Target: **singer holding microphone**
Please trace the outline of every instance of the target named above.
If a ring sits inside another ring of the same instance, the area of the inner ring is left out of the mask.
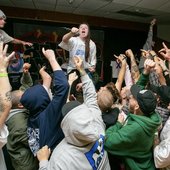
[[[69,100],[78,100],[79,102],[83,102],[82,87],[81,79],[80,78],[80,74],[76,69],[73,58],[76,56],[79,56],[83,61],[83,66],[85,70],[91,79],[93,80],[93,73],[95,72],[96,62],[96,46],[94,42],[90,39],[90,31],[89,26],[87,23],[83,23],[79,25],[79,28],[74,27],[70,29],[70,32],[64,35],[62,39],[62,42],[58,45],[62,48],[68,51],[69,51],[69,58],[67,70],[67,75],[69,78],[69,74],[75,72],[78,76],[78,78],[72,83],[69,96]],[[95,85],[94,81],[93,82]]]
[[[62,48],[68,51],[69,51],[69,61],[67,70],[67,74],[68,74],[76,70],[75,63],[74,65],[73,58],[75,56],[80,56],[83,60],[84,67],[87,73],[90,77],[91,79],[91,75],[95,72],[96,62],[96,46],[94,42],[90,39],[90,31],[89,26],[87,23],[83,23],[79,25],[79,28],[73,27],[70,31],[70,32],[64,35],[62,39],[62,42],[58,45]]]

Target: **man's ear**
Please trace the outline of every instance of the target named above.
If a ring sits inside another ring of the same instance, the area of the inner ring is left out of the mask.
[[[136,104],[134,108],[134,114],[138,113],[139,109],[140,109],[138,103],[136,101]]]
[[[19,102],[18,107],[19,109],[23,109],[25,107],[20,103]]]

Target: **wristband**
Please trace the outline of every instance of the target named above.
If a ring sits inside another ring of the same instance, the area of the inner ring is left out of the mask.
[[[153,58],[158,55],[155,55],[157,54],[151,56],[153,57]]]
[[[0,73],[0,77],[7,77],[8,75],[8,73]]]
[[[169,71],[167,70],[163,70],[163,73],[168,72],[169,74]]]

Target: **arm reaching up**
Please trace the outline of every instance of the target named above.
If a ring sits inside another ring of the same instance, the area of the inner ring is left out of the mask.
[[[7,69],[9,62],[10,59],[14,56],[14,52],[13,52],[7,57],[6,55],[8,47],[8,45],[2,46],[4,45],[3,42],[0,42],[0,109],[0,128],[2,128],[11,108],[12,105],[11,100],[11,85],[10,85],[8,76]]]

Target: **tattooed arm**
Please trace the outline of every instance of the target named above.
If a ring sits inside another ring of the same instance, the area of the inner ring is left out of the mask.
[[[7,57],[6,54],[8,47],[8,45],[5,45],[3,48],[3,42],[0,42],[0,129],[1,129],[8,115],[12,104],[11,101],[11,88],[8,77],[7,70],[8,64],[10,59],[14,54],[14,52],[12,53]]]
[[[126,56],[130,58],[131,66],[131,72],[132,78],[135,84],[137,82],[140,76],[139,69],[137,64],[133,53],[131,49],[127,49],[129,50],[126,50],[125,55],[126,53]]]

